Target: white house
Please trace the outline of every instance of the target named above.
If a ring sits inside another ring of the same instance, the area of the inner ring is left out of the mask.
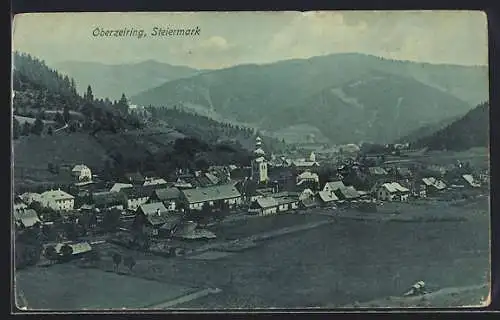
[[[408,200],[408,198],[410,191],[409,189],[402,186],[396,182],[390,183],[385,183],[381,185],[378,189],[376,193],[378,199],[384,201],[398,201],[396,200],[404,201]]]
[[[73,210],[74,206],[74,201],[75,197],[59,189],[57,190],[51,190],[44,192],[40,195],[40,202],[42,206],[50,208],[57,211],[68,211]]]
[[[342,181],[333,181],[331,182],[327,182],[324,187],[322,191],[329,192],[334,192],[338,190],[346,187]]]
[[[310,172],[311,171],[305,171],[297,176],[296,180],[297,184],[300,184],[302,182],[310,182],[319,183],[319,178],[318,174]]]
[[[279,204],[277,200],[271,197],[266,197],[264,198],[260,198],[255,201],[250,207],[249,209],[249,213],[256,213],[260,215],[265,215],[276,214],[278,210]]]
[[[74,166],[71,172],[73,176],[77,178],[79,182],[80,181],[91,181],[92,179],[92,174],[91,169],[87,166],[83,164],[79,164],[79,165]]]

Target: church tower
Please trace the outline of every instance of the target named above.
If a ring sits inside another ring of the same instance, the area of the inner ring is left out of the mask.
[[[256,148],[254,151],[254,158],[252,159],[251,172],[251,179],[259,183],[267,183],[269,178],[268,179],[268,174],[267,161],[265,158],[265,153],[261,146],[262,146],[262,141],[260,137],[256,137]]]
[[[314,152],[311,152],[309,159],[311,162],[316,162],[316,156]]]

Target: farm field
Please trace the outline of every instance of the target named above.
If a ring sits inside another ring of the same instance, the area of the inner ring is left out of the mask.
[[[198,289],[217,288],[221,291],[182,303],[170,304],[169,309],[269,308],[340,307],[359,302],[370,301],[392,296],[400,296],[416,281],[423,280],[431,287],[438,289],[482,285],[489,282],[489,216],[485,214],[474,214],[473,210],[487,211],[487,203],[472,203],[460,207],[454,206],[463,212],[471,212],[471,216],[462,221],[409,222],[337,219],[319,214],[293,214],[254,218],[222,225],[214,229],[220,241],[246,237],[258,233],[330,219],[336,219],[333,223],[257,242],[255,247],[230,253],[207,251],[197,257],[190,256],[171,258],[164,258],[118,248],[108,244],[104,245],[103,251],[134,255],[138,263],[133,272],[122,275],[113,275],[111,261],[103,262],[99,269],[82,269],[70,264],[51,267],[61,269],[57,272],[78,279],[84,278],[96,291],[102,286],[110,286],[104,279],[118,277],[122,279],[116,286],[125,288],[115,294],[114,304],[135,307],[139,305],[124,294],[130,283],[137,283],[136,292],[142,292],[141,305],[150,305],[185,294],[190,287]],[[57,293],[57,286],[51,286],[51,291],[43,298],[58,301],[57,297],[68,295],[73,300],[59,303],[66,304],[66,308],[77,307],[83,304],[96,307],[103,307],[86,301],[87,295],[76,287],[62,286]],[[36,268],[17,273],[26,297],[37,297],[43,287],[34,280],[40,276],[48,281],[53,276],[59,279],[60,275],[49,276],[47,271],[38,272]],[[176,294],[159,291],[153,298],[146,290],[155,291],[153,283],[160,283]],[[152,285],[139,285],[143,281]],[[394,302],[388,302],[387,306],[394,306]],[[456,208],[448,214],[455,214]]]

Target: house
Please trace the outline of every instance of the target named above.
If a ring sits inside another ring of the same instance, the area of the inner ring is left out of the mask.
[[[310,172],[311,171],[304,171],[304,172],[298,175],[296,179],[297,184],[299,184],[302,182],[308,182],[319,183],[319,178],[318,174]]]
[[[51,190],[43,192],[40,196],[40,202],[42,206],[50,208],[56,211],[68,211],[73,210],[74,206],[74,201],[75,197],[59,189],[57,190]]]
[[[276,202],[277,200],[278,206],[278,211],[282,212],[284,211],[288,211],[298,209],[299,205],[299,199],[295,197],[286,196],[284,197],[275,197]]]
[[[395,200],[403,201],[407,201],[409,194],[409,189],[402,186],[396,182],[390,183],[385,183],[380,186],[376,194],[378,199],[384,201],[397,201]]]
[[[474,188],[477,188],[481,186],[479,182],[470,174],[466,174],[462,175],[463,180],[465,180],[467,186]]]
[[[20,199],[26,204],[29,205],[33,202],[41,202],[41,195],[37,193],[33,193],[27,192],[20,195]]]
[[[351,201],[359,198],[361,196],[353,186],[345,186],[334,191],[339,200],[344,200]]]
[[[310,199],[314,198],[315,194],[311,189],[304,189],[299,195],[299,201],[301,201],[305,199]]]
[[[426,198],[427,196],[427,189],[426,185],[420,185],[420,187],[419,189],[415,189],[414,195],[419,198]]]
[[[339,200],[339,199],[333,191],[319,191],[317,195],[318,199],[321,203],[323,205],[327,205]]]
[[[184,179],[178,178],[176,182],[175,182],[173,186],[177,188],[182,190],[186,189],[190,189],[194,188],[193,184],[192,183],[187,181]]]
[[[297,160],[292,160],[291,165],[292,168],[298,171],[302,171],[309,170],[317,169],[320,165],[317,161],[313,161],[304,159],[295,159]]]
[[[29,228],[34,226],[38,223],[42,223],[36,211],[32,209],[22,209],[24,210],[19,210],[14,212],[14,220],[16,224],[17,227],[22,228]]]
[[[114,183],[114,184],[110,190],[110,192],[119,192],[121,189],[126,188],[133,187],[133,185],[129,183]]]
[[[167,181],[161,178],[145,178],[145,180],[143,184],[143,186],[164,185],[167,185]]]
[[[303,198],[299,201],[299,206],[303,208],[312,208],[320,206],[322,204],[321,202],[315,194],[313,197]]]
[[[122,192],[111,192],[108,191],[104,192],[92,193],[91,200],[95,207],[95,208],[102,209],[107,209],[116,208],[122,211],[127,204],[127,199],[126,195]]]
[[[323,188],[322,192],[323,191],[330,192],[334,192],[338,190],[339,189],[344,188],[346,187],[342,181],[334,181],[330,182],[327,182]]]
[[[125,178],[127,182],[135,185],[136,184],[142,184],[145,182],[145,178],[144,177],[141,173],[137,172],[133,172],[135,173],[127,173],[125,174]]]
[[[181,200],[185,206],[186,209],[193,210],[201,210],[204,204],[207,204],[212,207],[220,207],[225,204],[233,208],[240,204],[242,199],[240,193],[233,184],[227,184],[225,185],[219,185],[202,188],[188,189],[181,191]]]
[[[295,192],[289,192],[285,191],[283,192],[275,193],[270,196],[275,199],[278,203],[278,211],[280,212],[298,209],[299,205],[299,193]]]
[[[380,167],[369,167],[368,170],[368,172],[371,176],[376,177],[383,177],[388,175],[388,173],[384,168]]]
[[[278,211],[279,202],[274,198],[270,197],[266,197],[264,198],[260,198],[256,200],[251,204],[249,209],[248,212],[251,213],[255,213],[261,215],[265,215],[276,214]]]
[[[483,184],[488,184],[490,180],[490,176],[489,172],[484,172],[479,174],[479,178],[480,182],[485,183]]]
[[[72,249],[72,255],[75,256],[81,255],[89,252],[93,250],[92,249],[91,245],[87,242],[83,242],[79,243],[72,243],[68,244]],[[59,243],[55,245],[55,249],[58,254],[61,254],[61,250],[64,244],[60,243]]]
[[[79,164],[74,166],[71,171],[72,176],[73,176],[79,181],[90,181],[92,180],[92,176],[91,169],[87,166],[83,164]]]
[[[23,200],[20,196],[15,196],[13,202],[13,210],[14,212],[21,211],[27,209],[28,206]]]
[[[181,191],[177,188],[174,187],[170,188],[155,189],[148,202],[161,202],[164,204],[168,211],[176,211],[177,204],[181,197]]]
[[[160,236],[160,229],[167,223],[172,224],[173,219],[180,221],[180,216],[175,216],[169,213],[167,209],[162,202],[156,202],[154,203],[143,204],[138,207],[136,212],[136,216],[133,223],[133,228],[137,230],[138,228],[142,228],[145,233],[151,236]],[[163,232],[170,231],[172,226],[166,226],[163,230]]]
[[[422,178],[423,185],[425,186],[426,194],[427,192],[429,193],[441,191],[446,189],[447,185],[441,180],[433,177],[425,177],[427,178]]]
[[[396,173],[398,177],[398,178],[403,179],[408,179],[412,177],[412,172],[409,168],[405,167],[397,167],[396,169]]]
[[[149,199],[153,192],[152,186],[132,186],[134,187],[124,188],[120,190],[126,195],[127,201],[127,209],[134,211],[141,205],[146,203]]]

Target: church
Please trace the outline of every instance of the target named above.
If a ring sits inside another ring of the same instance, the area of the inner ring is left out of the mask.
[[[265,157],[265,153],[262,147],[262,140],[259,136],[256,139],[256,146],[255,148],[251,166],[251,179],[258,184],[265,184],[269,181],[268,172],[268,163]]]

